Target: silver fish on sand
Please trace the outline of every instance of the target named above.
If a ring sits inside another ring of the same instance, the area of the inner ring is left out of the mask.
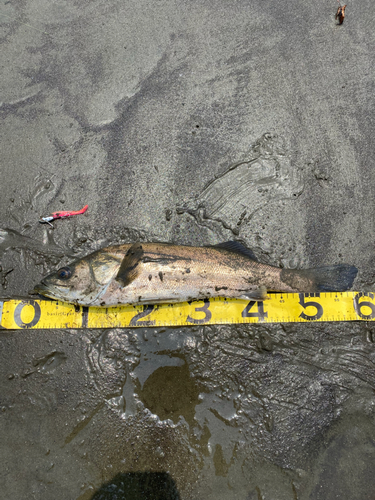
[[[256,300],[265,300],[268,291],[291,292],[315,292],[344,291],[350,289],[357,274],[357,269],[353,266],[345,264],[302,270],[283,269],[260,263],[251,251],[235,240],[214,246],[199,247],[181,246],[165,243],[140,243],[115,245],[101,249],[71,264],[44,278],[40,284],[36,286],[35,291],[47,297],[85,306],[101,306],[105,307],[126,304],[151,304],[180,302],[221,296],[229,298],[240,298]]]

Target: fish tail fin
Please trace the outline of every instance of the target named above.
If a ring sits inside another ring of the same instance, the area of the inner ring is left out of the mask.
[[[322,292],[336,292],[349,290],[352,286],[358,271],[358,269],[354,266],[346,264],[338,264],[340,265],[326,266],[307,270],[315,286],[315,290],[311,291]]]

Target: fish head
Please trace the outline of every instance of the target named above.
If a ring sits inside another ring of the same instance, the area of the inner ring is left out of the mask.
[[[87,306],[100,302],[100,297],[105,291],[112,279],[116,274],[120,265],[121,260],[111,255],[99,251],[86,257],[61,268],[57,271],[45,277],[35,288],[35,292],[50,298],[82,305]]]

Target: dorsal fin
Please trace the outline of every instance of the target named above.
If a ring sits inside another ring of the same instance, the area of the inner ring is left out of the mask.
[[[141,270],[142,259],[144,255],[144,251],[140,242],[134,244],[130,247],[123,260],[120,266],[119,270],[115,279],[119,282],[122,287],[124,287],[128,285],[140,274]]]
[[[213,247],[222,248],[229,251],[242,255],[243,255],[257,262],[259,261],[251,249],[249,249],[239,242],[237,241],[229,241],[227,242],[220,243],[216,245],[212,245]]]

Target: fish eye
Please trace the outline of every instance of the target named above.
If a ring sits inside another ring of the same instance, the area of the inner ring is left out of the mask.
[[[70,268],[68,267],[63,267],[57,271],[57,274],[60,279],[66,280],[70,278],[72,273]]]

